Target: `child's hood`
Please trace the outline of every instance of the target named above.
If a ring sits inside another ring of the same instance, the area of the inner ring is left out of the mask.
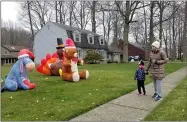
[[[139,68],[144,69],[145,67],[143,65],[139,65]]]

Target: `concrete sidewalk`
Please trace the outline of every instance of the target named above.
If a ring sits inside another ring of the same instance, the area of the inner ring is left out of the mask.
[[[126,95],[120,97],[107,103],[100,106],[88,112],[70,120],[71,121],[138,121],[142,120],[157,106],[159,102],[153,101],[155,100],[151,97],[153,94],[153,84],[151,83],[147,85],[146,86],[147,96],[137,96],[137,90],[134,91]],[[172,91],[172,89],[176,87],[179,82],[187,76],[187,67],[180,69],[177,71],[166,76],[164,80],[163,81],[163,92],[162,90],[163,97],[168,95],[168,93]]]

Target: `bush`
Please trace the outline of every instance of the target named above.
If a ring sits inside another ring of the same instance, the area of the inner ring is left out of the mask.
[[[115,63],[118,63],[118,61],[116,60],[112,61]]]
[[[112,60],[108,60],[107,63],[113,63],[113,61]]]
[[[89,64],[96,64],[100,63],[101,60],[103,60],[103,57],[99,54],[95,52],[91,51],[89,51],[84,59],[85,62]]]
[[[125,63],[122,59],[120,62],[121,63]]]

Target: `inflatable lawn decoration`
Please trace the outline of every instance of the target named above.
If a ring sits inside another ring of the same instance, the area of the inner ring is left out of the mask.
[[[26,49],[23,49],[22,51],[21,49],[18,55],[18,60],[12,67],[5,80],[5,82],[3,88],[2,87],[1,92],[5,91],[3,90],[16,91],[18,88],[21,89],[27,90],[35,88],[37,86],[33,83],[31,83],[28,77],[27,71],[28,72],[32,72],[35,67],[35,63],[32,61],[35,59],[35,55],[34,57],[33,53]]]
[[[82,66],[83,64],[83,60],[78,60],[78,57],[77,50],[73,41],[69,38],[66,39],[66,44],[64,52],[64,58],[62,66],[62,73],[63,71],[62,76],[61,74],[63,80],[68,81],[77,82],[81,80],[79,79],[88,79],[89,75],[89,72],[86,70],[79,72],[78,73],[78,68],[77,63],[80,62],[81,62]]]
[[[36,67],[37,71],[42,74],[47,75],[56,76],[60,76],[59,71],[59,69],[62,69],[63,54],[64,50],[63,52],[64,47],[63,42],[61,38],[57,38],[57,41],[58,47],[56,47],[57,51],[56,52],[52,54],[48,53],[46,54],[46,58],[41,59],[41,64]]]

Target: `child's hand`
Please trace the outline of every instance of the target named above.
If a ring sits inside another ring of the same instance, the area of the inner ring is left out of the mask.
[[[147,70],[145,70],[145,74],[148,75],[149,74]]]

